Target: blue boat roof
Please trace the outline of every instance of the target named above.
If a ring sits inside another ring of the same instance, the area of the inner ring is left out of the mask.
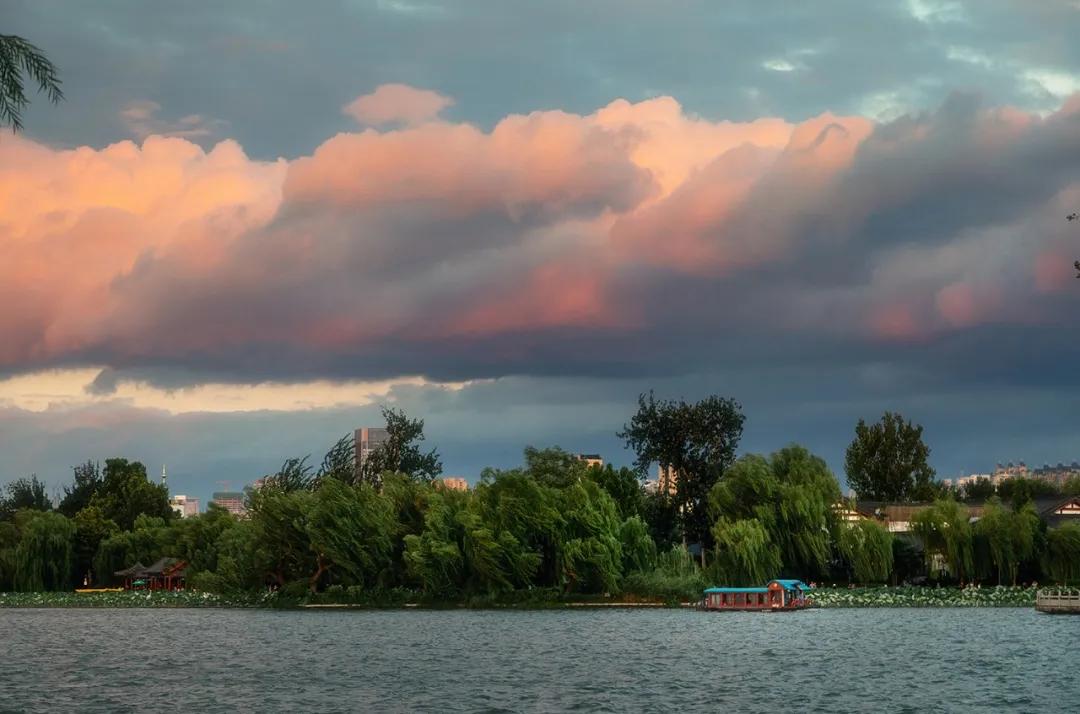
[[[808,590],[812,588],[801,580],[793,579],[779,579],[770,582],[776,582],[786,589],[790,590],[793,589]]]
[[[709,588],[704,591],[706,594],[733,593],[764,593],[768,591],[768,586],[764,587],[717,587]],[[777,583],[786,590],[811,590],[810,586],[800,580],[792,579],[778,579],[769,582],[772,583]]]

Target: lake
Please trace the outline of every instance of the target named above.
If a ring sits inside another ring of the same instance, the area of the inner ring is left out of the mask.
[[[707,613],[688,610],[476,611],[349,611],[0,609],[0,710],[37,712],[77,708],[81,711],[461,711],[513,712],[742,711],[1066,711],[1080,702],[1080,679],[1075,670],[1080,643],[1080,617],[1042,615],[1027,609],[913,609],[815,610],[791,613]]]

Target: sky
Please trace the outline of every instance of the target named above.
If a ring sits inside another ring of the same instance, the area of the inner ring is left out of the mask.
[[[4,0],[0,33],[23,35],[46,51],[60,69],[66,100],[55,107],[36,95],[21,134],[0,137],[0,483],[34,472],[58,490],[76,463],[119,456],[143,461],[154,476],[166,465],[172,491],[207,499],[214,490],[239,489],[294,456],[320,455],[354,427],[378,425],[383,403],[423,418],[448,474],[475,480],[484,466],[513,467],[527,444],[598,453],[617,465],[633,460],[615,434],[634,412],[639,393],[692,401],[714,393],[738,400],[747,419],[740,451],[768,453],[796,441],[825,458],[839,477],[856,422],[892,410],[922,425],[940,478],[991,470],[996,462],[1056,463],[1080,458],[1080,287],[1071,265],[1080,254],[1080,227],[1065,220],[1080,202],[1080,3],[1066,0],[727,2],[379,0],[152,3]]]

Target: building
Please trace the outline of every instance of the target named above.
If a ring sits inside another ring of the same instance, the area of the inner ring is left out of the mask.
[[[658,465],[657,476],[657,490],[664,493],[673,494],[677,493],[678,473],[672,466]]]
[[[245,504],[245,495],[241,492],[215,492],[210,503],[226,510],[236,516],[244,518],[247,514],[247,510]]]
[[[194,498],[190,498],[185,495],[178,495],[170,497],[169,502],[170,508],[181,518],[187,518],[199,515],[199,500]]]
[[[466,491],[469,489],[468,482],[462,477],[448,476],[436,480],[435,483],[440,486],[449,490]]]
[[[578,454],[577,458],[582,461],[588,466],[604,467],[604,459],[598,454]]]
[[[384,428],[363,427],[355,430],[354,434],[355,446],[355,460],[356,468],[359,470],[367,460],[372,451],[389,439],[389,432]]]

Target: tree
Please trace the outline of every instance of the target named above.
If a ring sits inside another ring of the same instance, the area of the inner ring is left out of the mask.
[[[71,519],[80,511],[89,506],[93,497],[101,487],[103,482],[100,466],[97,462],[89,461],[73,467],[74,477],[72,486],[64,486],[65,495],[56,509]]]
[[[101,510],[105,518],[114,521],[121,530],[132,530],[136,520],[141,514],[166,520],[173,518],[173,512],[168,503],[168,492],[166,486],[152,483],[148,478],[145,466],[139,462],[132,462],[122,458],[106,459],[101,485],[89,502]]]
[[[1021,563],[1034,555],[1036,535],[1040,524],[1038,516],[1030,503],[1025,503],[1020,509],[1011,512],[1004,509],[998,499],[992,499],[984,508],[982,515],[973,528],[975,536],[985,539],[990,561],[996,571],[998,585],[1006,583],[1015,585]]]
[[[881,524],[868,520],[860,520],[853,523],[846,523],[839,526],[836,541],[837,548],[843,560],[851,570],[854,581],[861,583],[886,582],[892,572],[894,555],[893,543],[894,537]]]
[[[337,441],[325,455],[316,477],[316,481],[320,483],[328,479],[332,479],[349,484],[354,483],[356,475],[355,452],[355,441],[353,436],[347,434]]]
[[[394,408],[382,407],[382,414],[386,424],[387,439],[375,447],[359,466],[359,480],[372,485],[380,486],[382,474],[389,472],[406,474],[412,478],[427,482],[431,482],[442,473],[442,464],[436,449],[425,452],[420,449],[419,443],[425,439],[423,431],[425,422],[421,419],[409,419],[403,411]]]
[[[59,513],[20,511],[16,526],[21,535],[15,551],[14,589],[25,592],[34,592],[64,590],[70,588],[73,559],[73,548],[75,527],[70,520]]]
[[[565,451],[558,447],[539,449],[528,445],[524,450],[525,469],[528,474],[543,485],[555,488],[565,488],[577,482],[587,474],[589,467],[575,455]]]
[[[100,508],[93,506],[88,506],[75,514],[73,521],[75,526],[74,557],[74,572],[77,583],[90,584],[97,582],[106,582],[110,573],[93,573],[94,559],[102,542],[119,532],[116,523],[106,518]]]
[[[307,455],[301,458],[290,458],[286,460],[275,474],[265,476],[262,480],[261,491],[269,492],[288,493],[311,490],[316,483],[316,479],[313,475],[313,468],[306,462],[311,455]]]
[[[46,493],[45,486],[34,474],[11,482],[6,488],[7,496],[0,501],[0,520],[11,520],[19,510],[50,511],[53,505]]]
[[[1056,582],[1062,584],[1076,583],[1080,578],[1080,524],[1070,523],[1057,528],[1049,529],[1046,534],[1046,547],[1042,555],[1042,566],[1047,575]]]
[[[23,38],[15,35],[0,35],[0,123],[9,124],[15,132],[22,130],[22,111],[29,103],[26,93],[24,74],[38,84],[39,91],[44,92],[52,103],[57,103],[63,99],[57,69],[40,49]]]
[[[638,516],[643,516],[645,511],[645,494],[637,474],[631,469],[623,467],[616,469],[610,463],[602,467],[591,467],[586,470],[586,476],[600,485],[614,500],[618,508],[620,516],[623,520]]]
[[[962,583],[972,579],[974,572],[974,559],[972,533],[967,507],[951,500],[940,500],[916,514],[912,519],[912,532],[922,541],[928,569],[933,571],[935,564],[935,557],[940,559],[950,573]]]
[[[975,479],[965,484],[962,489],[963,500],[970,502],[979,502],[987,500],[995,494],[996,489],[989,477]]]
[[[928,465],[929,449],[922,440],[923,428],[903,419],[898,413],[886,412],[879,423],[870,425],[860,418],[855,430],[856,436],[846,451],[845,468],[848,483],[863,500],[900,501],[933,497],[934,470]]]
[[[308,580],[311,593],[316,592],[324,575],[333,570],[350,585],[371,586],[376,584],[378,575],[389,563],[393,545],[393,535],[396,526],[392,502],[369,485],[363,484],[353,487],[336,480],[329,480],[316,491],[303,521],[316,564]]]
[[[714,534],[723,533],[723,539],[717,541],[717,562],[728,564],[733,569],[726,574],[721,566],[719,575],[742,578],[767,571],[766,566],[777,566],[764,579],[771,579],[783,573],[807,579],[825,574],[830,558],[830,535],[835,525],[833,506],[840,498],[839,484],[823,460],[800,446],[792,445],[778,451],[767,458],[757,455],[747,455],[738,460],[712,489],[709,496],[710,513],[715,521]],[[724,544],[744,550],[734,555],[724,555]],[[758,525],[766,540],[758,543]],[[756,524],[752,529],[743,522]]]
[[[638,411],[618,435],[636,455],[635,468],[643,478],[654,463],[669,469],[676,475],[674,499],[685,538],[707,547],[713,542],[707,504],[709,492],[727,468],[734,463],[736,450],[742,433],[744,418],[739,404],[733,400],[712,396],[693,404],[682,401],[655,400],[653,392],[640,395]]]

